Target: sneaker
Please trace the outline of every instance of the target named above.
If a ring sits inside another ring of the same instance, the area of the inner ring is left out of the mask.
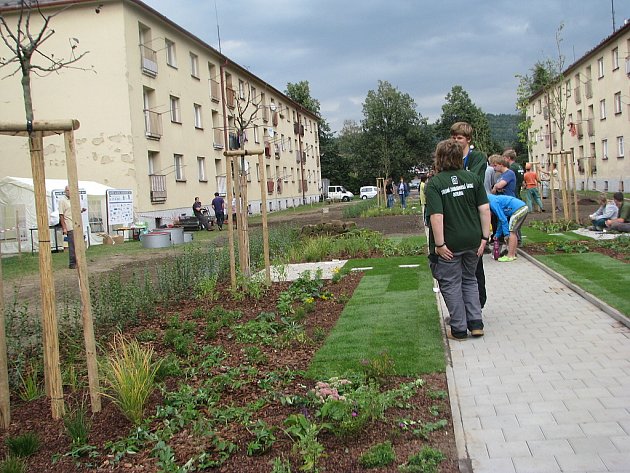
[[[485,334],[484,333],[483,329],[475,329],[471,330],[471,335],[474,337],[481,337]]]
[[[447,335],[448,338],[452,340],[461,341],[467,339],[467,332],[453,332],[452,330],[448,330]]]
[[[511,262],[517,259],[515,258],[517,257],[512,257],[505,255],[507,256],[503,256],[498,259],[499,262]]]
[[[500,252],[499,256],[502,257],[506,256],[508,254],[508,250],[507,248],[503,248]]]

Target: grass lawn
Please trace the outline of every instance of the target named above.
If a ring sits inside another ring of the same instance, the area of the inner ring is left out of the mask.
[[[630,318],[630,296],[627,291],[630,286],[630,265],[601,254],[593,252],[594,253],[542,255],[534,256],[540,261],[586,291],[605,302]]]
[[[359,286],[345,308],[337,324],[322,347],[317,353],[309,369],[309,376],[320,379],[341,375],[347,370],[357,370],[363,360],[380,360],[384,351],[393,359],[395,374],[409,376],[445,371],[444,347],[435,295],[432,290],[432,278],[425,257],[398,257],[390,258],[350,260],[344,268],[374,267],[366,272]],[[400,268],[400,264],[419,264],[414,268]]]

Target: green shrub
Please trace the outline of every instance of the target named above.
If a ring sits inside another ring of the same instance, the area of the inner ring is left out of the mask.
[[[21,384],[19,394],[20,399],[26,402],[32,401],[43,396],[44,392],[42,387],[39,382],[39,367],[36,363],[27,368],[27,372],[24,377],[21,372],[18,374]]]
[[[395,461],[395,453],[391,441],[386,441],[386,442],[372,446],[368,451],[359,457],[359,463],[362,467],[368,469],[389,466]]]
[[[104,364],[102,372],[105,378],[105,384],[111,393],[105,393],[120,408],[123,413],[134,425],[138,425],[143,419],[144,407],[154,388],[156,374],[161,362],[153,362],[153,348],[142,348],[136,340],[127,340],[121,335],[117,335],[111,345],[111,353]]]
[[[3,460],[0,464],[0,473],[26,473],[26,462],[22,459],[17,457],[9,456]]]
[[[402,473],[435,473],[438,471],[438,467],[441,462],[445,460],[444,454],[439,450],[429,447],[425,447],[422,451],[414,455],[410,456],[406,464],[400,466],[398,470]]]
[[[40,448],[40,440],[38,435],[34,432],[27,432],[15,437],[9,437],[5,439],[5,444],[11,456],[15,457],[24,458],[31,456]]]
[[[69,412],[64,416],[63,421],[66,432],[70,438],[74,447],[81,447],[87,444],[90,427],[90,420],[87,414],[87,410],[84,405],[80,405],[75,409]]]

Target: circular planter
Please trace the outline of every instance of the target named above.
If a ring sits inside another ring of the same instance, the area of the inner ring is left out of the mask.
[[[171,246],[171,240],[169,232],[152,232],[144,234],[140,235],[140,239],[142,243],[143,248],[153,249],[154,248],[163,248]]]

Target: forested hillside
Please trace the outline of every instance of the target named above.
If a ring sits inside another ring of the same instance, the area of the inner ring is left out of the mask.
[[[499,144],[502,148],[515,145],[513,144],[517,141],[518,125],[521,118],[518,114],[486,114],[491,132],[491,136],[494,141]]]

